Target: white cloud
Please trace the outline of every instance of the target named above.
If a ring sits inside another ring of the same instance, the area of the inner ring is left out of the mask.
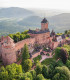
[[[30,8],[44,8],[55,9],[66,10],[70,10],[70,0],[0,0],[0,7],[17,7]]]

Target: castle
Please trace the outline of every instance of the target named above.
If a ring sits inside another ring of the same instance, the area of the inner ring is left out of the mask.
[[[33,49],[34,45],[34,44],[38,44],[41,45],[41,46],[46,44],[46,45],[52,49],[54,48],[54,43],[52,39],[54,36],[53,31],[51,36],[49,29],[48,28],[48,22],[45,17],[41,22],[41,29],[31,30],[29,29],[28,33],[30,36],[30,38],[20,41],[16,43],[14,43],[13,38],[12,40],[9,36],[5,37],[2,36],[0,40],[0,57],[2,60],[4,64],[5,65],[13,63],[17,61],[17,56],[16,55],[21,53],[21,51],[24,46],[24,44],[27,44],[29,48],[30,53],[32,53],[32,52],[34,48]]]

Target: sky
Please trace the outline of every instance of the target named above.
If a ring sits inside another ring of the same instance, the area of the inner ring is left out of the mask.
[[[0,0],[0,7],[16,7],[29,8],[38,8],[43,9],[41,8],[48,9],[52,9],[65,10],[70,11],[70,0]]]

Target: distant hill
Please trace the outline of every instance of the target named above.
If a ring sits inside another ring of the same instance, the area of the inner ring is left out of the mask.
[[[18,22],[19,25],[28,26],[35,27],[33,26],[40,27],[41,23],[40,25],[42,18],[38,16],[31,16],[29,17],[24,19]]]
[[[0,11],[0,17],[9,17],[7,18],[14,17],[24,17],[22,18],[30,16],[34,14],[32,11],[22,8],[15,7],[11,7],[9,8],[1,8]]]
[[[47,17],[47,19],[49,22],[49,26],[50,30],[54,29],[56,33],[57,32],[64,32],[66,30],[70,29],[70,13],[64,13],[50,17]],[[42,19],[41,17],[37,16],[33,16],[26,18],[18,22],[20,25],[27,26],[31,26],[31,27],[35,26],[40,28],[41,24],[40,23]]]
[[[70,13],[61,13],[63,14],[56,15],[49,18],[51,22],[56,22],[60,23],[61,22],[63,24],[62,22],[69,22],[70,20]]]
[[[49,23],[52,27],[53,25],[52,29],[56,30],[56,32],[62,32],[66,30],[70,29],[70,13],[63,13],[49,18],[48,17]]]
[[[31,11],[26,9],[14,7],[10,7],[12,8],[1,8],[0,11],[0,35],[6,35],[10,33],[21,32],[25,31],[23,30],[28,30],[30,27],[30,29],[41,28],[41,20],[44,18],[40,17],[42,16],[38,14],[38,15]],[[63,13],[58,15],[47,17],[46,17],[49,22],[49,28],[50,30],[54,29],[56,33],[57,32],[62,32],[66,30],[70,29],[70,13]]]

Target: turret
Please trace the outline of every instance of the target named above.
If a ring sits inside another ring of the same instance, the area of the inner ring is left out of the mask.
[[[0,46],[1,50],[1,54],[2,60],[4,64],[5,65],[10,64],[16,62],[16,57],[15,48],[15,44],[13,40],[14,39],[12,39],[8,36],[6,37],[2,37],[1,40],[0,44],[1,48]]]

